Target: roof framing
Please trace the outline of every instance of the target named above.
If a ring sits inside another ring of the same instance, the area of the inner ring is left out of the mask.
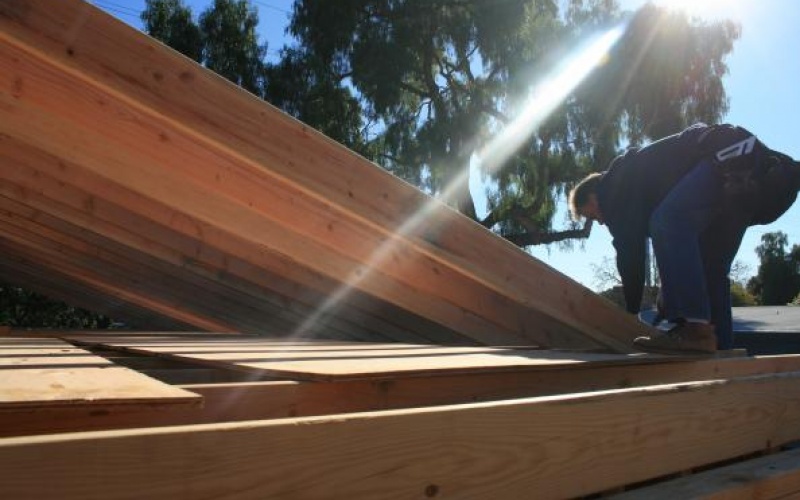
[[[68,278],[88,285],[103,300],[121,297],[135,306],[203,329],[221,331],[298,331],[306,335],[357,339],[372,338],[457,344],[530,345],[630,352],[630,340],[645,330],[635,319],[488,231],[332,141],[162,45],[79,0],[9,0],[0,4],[0,113],[0,158],[3,162],[1,224],[14,233],[4,243],[39,252],[62,247],[73,269]],[[50,268],[66,266],[52,255],[35,254]],[[259,318],[248,304],[263,304],[265,313]],[[222,302],[235,296],[240,308]]]

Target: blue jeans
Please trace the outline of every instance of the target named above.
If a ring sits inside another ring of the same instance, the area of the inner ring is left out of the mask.
[[[715,327],[719,349],[732,349],[733,343],[729,271],[749,223],[750,216],[730,205],[726,199],[721,183],[711,163],[702,162],[682,178],[672,189],[651,215],[649,228],[660,276],[664,313],[667,319],[709,320]]]

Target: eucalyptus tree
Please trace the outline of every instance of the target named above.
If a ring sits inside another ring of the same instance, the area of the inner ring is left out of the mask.
[[[738,26],[728,21],[705,23],[648,4],[634,14],[622,13],[614,0],[571,0],[562,11],[554,0],[295,0],[290,29],[305,53],[332,72],[331,81],[345,82],[362,102],[366,123],[379,123],[369,140],[377,162],[433,194],[445,196],[445,201],[520,245],[544,243],[588,235],[589,226],[553,231],[556,201],[579,178],[590,170],[601,170],[626,142],[635,145],[677,131],[695,120],[718,122],[728,109],[722,79],[728,70],[724,62],[740,32]],[[536,83],[541,81],[577,46],[592,35],[624,23],[628,29],[601,66],[532,131],[521,148],[498,168],[483,171],[490,188],[487,216],[479,218],[466,183],[451,191],[444,187],[465,176],[476,153],[514,119]]]
[[[264,96],[269,102],[333,139],[371,159],[375,156],[366,139],[365,124],[360,102],[353,93],[331,69],[301,47],[285,47],[281,52],[281,60],[267,66]]]
[[[360,102],[329,66],[322,65],[319,60],[302,47],[283,47],[278,62],[270,63],[266,61],[267,44],[259,41],[257,28],[259,21],[254,2],[246,0],[211,0],[196,22],[193,18],[191,10],[182,0],[146,0],[146,8],[141,16],[147,33],[197,61],[226,78],[268,101],[335,140],[371,158],[373,154],[365,140],[366,134]]]
[[[266,64],[267,43],[260,43],[257,28],[259,23],[258,12],[249,0],[214,0],[200,15],[198,21],[194,20],[191,9],[181,0],[146,0],[146,6],[141,15],[145,32],[238,85],[259,96],[263,96]]]
[[[193,19],[192,11],[180,0],[146,0],[145,10],[141,13],[141,18],[144,25],[144,30],[151,36],[161,41],[179,52],[196,61],[201,61],[202,43],[200,29]]]
[[[260,43],[257,28],[259,21],[258,12],[253,4],[248,0],[215,0],[200,16],[199,25],[202,36],[202,61],[206,67],[242,87],[259,96],[263,94],[267,43]]]

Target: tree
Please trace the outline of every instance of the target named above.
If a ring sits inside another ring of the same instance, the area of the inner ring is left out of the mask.
[[[265,65],[264,60],[267,50],[267,44],[260,44],[256,30],[258,23],[258,13],[248,0],[214,0],[213,5],[201,14],[199,21],[203,43],[202,60],[206,67],[258,96],[263,95]]]
[[[730,285],[731,289],[731,306],[736,307],[753,306],[758,305],[758,299],[746,289],[745,285],[736,281],[731,281]]]
[[[112,328],[116,325],[110,318],[79,308],[73,307],[61,301],[52,300],[44,296],[4,282],[0,281],[0,325],[6,325],[18,328],[46,328],[103,329]]]
[[[369,158],[374,158],[374,152],[366,141],[360,102],[344,84],[337,74],[301,47],[284,48],[280,61],[266,67],[266,83],[264,94],[266,100],[324,134]]]
[[[335,73],[334,80],[347,80],[362,101],[367,120],[381,125],[371,141],[379,163],[433,194],[443,195],[464,214],[477,219],[475,206],[464,181],[472,156],[512,119],[536,80],[589,35],[619,24],[624,18],[613,0],[572,0],[563,14],[553,0],[395,0],[295,1],[290,29],[306,52]],[[498,170],[484,173],[495,186],[489,200],[490,214],[480,221],[522,246],[587,236],[591,226],[553,233],[552,222],[557,199],[579,178],[597,165],[603,167],[617,152],[624,138],[637,143],[676,131],[696,120],[717,122],[728,108],[722,78],[727,71],[724,61],[740,31],[730,22],[699,24],[680,13],[646,5],[631,20],[626,34],[610,55],[609,61],[573,93]],[[456,190],[445,190],[446,185],[456,182]]]
[[[183,4],[181,0],[146,0],[146,7],[140,16],[144,24],[144,29],[148,34],[197,62],[201,61],[202,41],[199,27],[193,22],[191,10]]]
[[[263,96],[266,65],[264,61],[268,44],[260,44],[256,30],[259,21],[257,12],[249,0],[217,0],[200,15],[199,23],[193,22],[191,10],[180,0],[146,0],[146,7],[141,15],[145,31],[150,35],[191,58],[236,84],[259,96]]]
[[[754,306],[758,304],[758,299],[748,291],[746,285],[751,272],[750,266],[747,265],[740,261],[735,261],[732,265],[730,273],[731,304],[733,307]]]
[[[141,16],[147,33],[175,49],[189,56],[224,77],[268,101],[335,140],[372,159],[375,153],[364,140],[366,136],[360,102],[345,84],[337,72],[328,67],[301,46],[283,48],[280,61],[274,64],[265,63],[266,45],[259,42],[256,30],[259,20],[253,5],[247,0],[215,0],[200,16],[199,25],[192,20],[191,10],[180,0],[147,0],[146,8]]]
[[[761,305],[784,305],[792,301],[800,291],[800,248],[795,244],[787,254],[788,238],[785,233],[779,231],[762,234],[761,244],[755,248],[760,261],[757,274],[747,284],[748,291],[755,296]]]

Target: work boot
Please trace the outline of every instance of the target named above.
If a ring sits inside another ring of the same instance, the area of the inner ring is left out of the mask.
[[[662,334],[651,337],[638,337],[633,342],[635,347],[646,352],[666,354],[713,354],[717,349],[717,341],[713,325],[707,323],[685,322]]]

